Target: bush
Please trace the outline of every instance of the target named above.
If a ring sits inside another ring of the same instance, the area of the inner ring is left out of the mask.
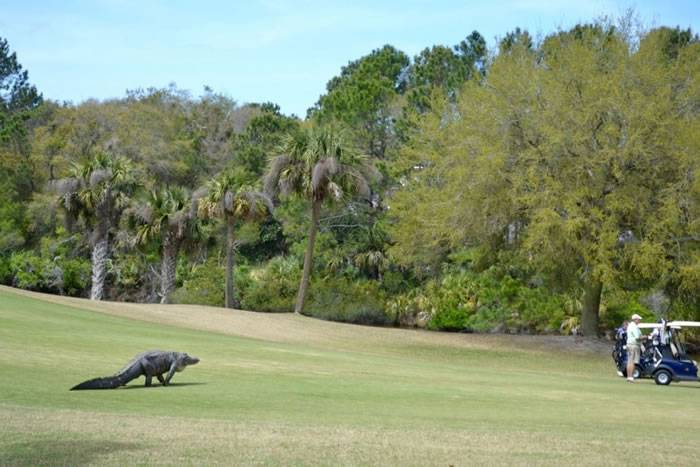
[[[298,263],[295,258],[278,256],[274,258],[260,268],[251,270],[242,281],[240,288],[242,308],[249,310],[267,312],[293,312],[301,272]]]
[[[390,321],[384,311],[385,298],[377,282],[366,280],[351,280],[344,278],[329,278],[324,280],[319,280],[312,283],[308,300],[305,310],[305,314],[325,320],[368,325],[385,325]]]
[[[466,272],[454,272],[446,274],[442,279],[428,282],[424,287],[395,298],[389,301],[388,309],[395,323],[402,324],[421,323],[420,314],[427,316],[427,327],[434,330],[457,331],[474,331],[483,332],[497,330],[516,332],[552,332],[558,330],[561,323],[566,317],[567,311],[563,297],[552,293],[542,287],[531,287],[523,281],[493,268],[482,273]]]
[[[50,292],[73,296],[82,295],[90,283],[91,266],[90,261],[80,258],[66,258],[62,256],[48,257],[38,255],[30,251],[20,251],[12,254],[9,259],[6,272],[11,278],[12,285],[24,289]]]
[[[216,258],[210,257],[202,264],[193,266],[189,274],[187,279],[183,281],[183,286],[177,289],[171,294],[170,299],[172,303],[185,304],[197,304],[213,306],[224,306],[225,302],[225,268],[217,262]]]
[[[114,300],[144,302],[157,302],[159,298],[158,293],[159,287],[157,276],[159,256],[155,253],[141,254],[128,250],[115,250],[109,262],[109,272],[111,279],[110,297]]]
[[[632,314],[638,314],[642,317],[644,321],[655,322],[658,317],[648,308],[642,304],[642,298],[648,294],[648,292],[638,291],[631,292],[617,289],[613,289],[604,295],[605,300],[601,307],[600,320],[601,326],[607,329],[614,329],[620,326],[624,320],[629,320]]]
[[[0,255],[0,284],[11,285],[13,276],[10,265],[10,256],[4,256]]]
[[[11,254],[9,262],[9,266],[13,279],[12,281],[13,285],[19,288],[31,290],[40,290],[44,288],[44,282],[42,277],[43,263],[40,257],[29,251],[21,251]]]
[[[72,296],[78,296],[83,294],[91,284],[91,261],[80,258],[65,259],[57,258],[54,263],[60,270],[62,274],[62,285],[63,293]]]

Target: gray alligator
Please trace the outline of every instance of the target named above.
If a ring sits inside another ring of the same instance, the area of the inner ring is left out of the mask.
[[[112,389],[120,387],[141,376],[145,376],[145,386],[150,386],[154,375],[164,386],[168,385],[175,372],[183,371],[186,366],[198,363],[199,359],[186,353],[152,350],[140,354],[134,357],[123,369],[113,376],[90,379],[71,388],[71,390],[98,389]],[[163,377],[166,372],[167,376]]]

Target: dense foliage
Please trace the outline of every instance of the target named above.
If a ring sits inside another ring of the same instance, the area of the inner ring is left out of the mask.
[[[273,103],[242,105],[207,88],[197,98],[174,87],[131,91],[122,99],[63,104],[43,100],[5,41],[0,38],[0,282],[22,288],[99,299],[205,304],[277,312],[297,311],[321,318],[365,324],[415,326],[462,332],[581,332],[590,336],[612,327],[634,310],[651,319],[663,315],[700,319],[700,41],[691,31],[663,27],[634,34],[624,21],[617,25],[602,21],[552,33],[538,42],[520,28],[506,34],[496,50],[488,51],[483,37],[475,30],[456,46],[432,45],[412,59],[389,44],[347,64],[303,120],[283,115]]]

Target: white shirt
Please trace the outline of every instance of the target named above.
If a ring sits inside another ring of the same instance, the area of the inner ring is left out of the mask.
[[[641,339],[641,335],[642,337],[641,331],[638,326],[633,320],[628,324],[627,331],[627,345],[640,345]]]

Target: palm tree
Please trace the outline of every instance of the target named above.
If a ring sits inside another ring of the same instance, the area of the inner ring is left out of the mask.
[[[265,191],[272,195],[281,194],[285,197],[296,193],[311,202],[311,221],[301,280],[294,311],[298,314],[302,313],[306,298],[312,266],[313,252],[320,216],[321,208],[324,202],[339,201],[347,194],[355,193],[368,198],[370,194],[369,182],[376,172],[369,162],[367,157],[358,153],[345,140],[343,134],[330,126],[309,129],[287,137],[281,148],[281,154],[271,160],[265,179]]]
[[[226,308],[234,308],[238,306],[235,299],[233,277],[235,245],[235,230],[236,222],[240,220],[251,220],[262,217],[268,212],[272,212],[272,203],[268,196],[254,189],[250,184],[246,183],[246,174],[240,170],[230,170],[221,173],[218,177],[211,180],[206,187],[207,193],[200,201],[200,209],[207,217],[217,217],[224,220],[226,227],[226,273],[225,304]]]
[[[161,262],[160,289],[161,303],[168,303],[170,295],[175,287],[177,257],[183,245],[187,240],[198,237],[199,229],[196,204],[185,189],[177,187],[171,188],[166,188],[151,191],[146,202],[132,211],[138,224],[136,238],[139,243],[144,244],[150,241],[157,241],[161,249]]]
[[[360,248],[353,256],[353,261],[354,265],[362,270],[372,278],[381,281],[383,273],[386,271],[389,265],[389,260],[385,251],[389,241],[388,236],[379,223],[375,221],[373,224],[364,226],[357,240]]]
[[[61,195],[61,202],[69,217],[75,220],[82,216],[89,231],[89,238],[92,249],[92,279],[90,295],[91,300],[99,300],[103,298],[110,244],[110,236],[113,230],[118,224],[122,213],[127,206],[135,184],[135,179],[132,166],[129,160],[104,153],[99,153],[92,159],[72,167],[70,176],[53,182],[52,188]]]

